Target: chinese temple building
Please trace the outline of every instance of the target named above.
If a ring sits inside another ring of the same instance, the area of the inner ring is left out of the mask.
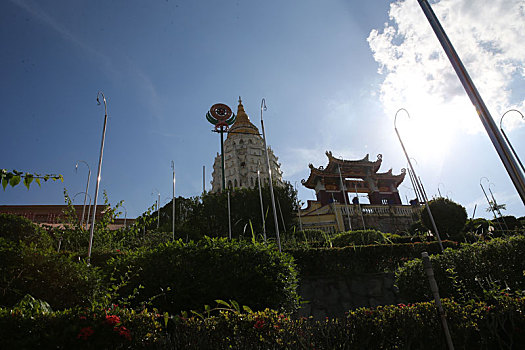
[[[259,170],[262,184],[268,184],[268,170],[266,156],[264,148],[264,143],[258,129],[250,120],[242,105],[242,101],[239,97],[239,102],[236,120],[230,128],[224,144],[225,182],[227,188],[256,188],[258,179],[257,171]],[[217,153],[213,166],[212,181],[212,192],[220,192],[222,185],[221,154]],[[278,160],[271,148],[268,147],[268,151],[273,182],[277,185],[283,185],[282,174]]]
[[[391,169],[386,172],[378,172],[382,162],[382,155],[378,155],[376,160],[370,161],[368,153],[362,160],[347,160],[334,157],[331,152],[326,152],[329,164],[325,167],[321,166],[317,168],[310,164],[310,174],[307,180],[302,180],[302,184],[307,188],[315,190],[317,201],[308,201],[308,207],[301,210],[300,218],[304,229],[320,229],[330,232],[339,232],[360,229],[377,229],[383,232],[393,232],[405,231],[417,218],[419,207],[413,207],[409,205],[403,205],[399,196],[398,187],[405,178],[406,171],[402,168],[400,174],[394,175]],[[364,194],[368,198],[369,204],[360,203],[360,195]]]

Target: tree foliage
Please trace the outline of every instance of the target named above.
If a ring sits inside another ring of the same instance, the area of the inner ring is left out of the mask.
[[[465,208],[459,204],[452,201],[446,198],[440,197],[428,202],[433,217],[436,225],[440,233],[451,235],[459,234],[464,228],[467,218],[467,214]],[[433,231],[432,224],[425,205],[421,210],[421,221],[426,228]]]
[[[175,203],[175,232],[176,238],[181,238],[185,240],[197,240],[205,236],[216,237],[228,237],[228,195],[226,191],[219,193],[206,192],[201,196],[189,198],[177,197]],[[252,238],[252,234],[259,237],[263,234],[263,224],[258,186],[252,189],[238,188],[230,192],[231,229],[233,238]],[[297,193],[290,183],[285,183],[284,187],[274,186],[274,192],[280,233],[290,231],[296,225]],[[268,237],[275,237],[275,227],[269,185],[262,186],[263,208],[266,232]],[[172,232],[172,201],[160,209],[160,232]],[[156,229],[158,212],[152,212],[148,229]]]

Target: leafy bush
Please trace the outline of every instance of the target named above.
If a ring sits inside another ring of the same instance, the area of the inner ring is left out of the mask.
[[[343,275],[348,276],[357,273],[371,273],[393,271],[404,262],[419,256],[421,252],[426,251],[438,254],[441,250],[437,242],[390,244],[382,245],[355,246],[340,248],[316,248],[287,250],[287,252],[293,256],[302,276],[336,276]],[[444,247],[451,247],[453,248],[458,246],[457,242],[443,241]]]
[[[344,232],[336,235],[332,240],[333,247],[342,247],[356,245],[370,245],[375,244],[398,243],[403,243],[420,242],[421,240],[419,237],[403,236],[397,234],[383,233],[379,231],[369,229],[371,230],[360,230]]]
[[[174,313],[190,308],[198,308],[217,299],[234,299],[255,309],[263,309],[267,307],[293,309],[297,308],[298,298],[296,293],[297,277],[292,257],[286,254],[279,254],[274,247],[261,244],[207,238],[196,243],[192,242],[185,244],[181,240],[161,245],[154,249],[147,249],[120,256],[111,262],[110,266],[114,266],[121,276],[130,266],[130,283],[120,291],[122,296],[132,294],[135,289],[139,292],[132,302],[135,306],[153,299],[152,304],[157,308]],[[138,289],[141,284],[144,288]]]
[[[444,254],[432,256],[431,260],[439,290],[442,297],[450,297],[460,300],[467,300],[471,298],[482,300],[486,298],[486,292],[492,290],[495,284],[502,289],[509,288],[515,291],[525,290],[525,279],[523,275],[525,268],[525,236],[516,236],[505,239],[498,238],[487,242],[481,241],[472,245],[464,244],[458,250],[447,249]],[[412,302],[430,300],[432,296],[428,286],[427,278],[423,271],[421,259],[415,259],[408,262],[397,271],[396,275],[400,296],[406,300]]]
[[[433,301],[411,305],[387,306],[349,311],[346,318],[317,321],[311,318],[294,318],[270,309],[255,312],[223,309],[217,316],[176,316],[162,315],[144,310],[140,313],[114,306],[108,309],[82,310],[77,309],[58,312],[37,313],[18,308],[12,310],[0,309],[0,335],[3,347],[11,349],[55,348],[66,349],[168,348],[179,349],[337,349],[445,349],[446,345],[439,319]],[[525,347],[525,299],[502,297],[493,303],[475,302],[460,304],[450,300],[442,300],[455,349],[519,349]]]
[[[0,213],[0,237],[17,243],[21,241],[28,244],[32,243],[39,244],[44,248],[50,246],[51,242],[50,238],[43,229],[31,222],[30,220],[23,217],[11,214]]]
[[[77,308],[53,312],[39,312],[35,309],[17,305],[14,309],[0,309],[0,336],[2,340],[2,348],[9,349],[126,349],[146,348],[156,343],[157,348],[163,348],[161,325],[165,323],[162,317],[155,312],[142,311],[136,312],[130,309],[120,308],[115,305],[107,309],[99,309],[89,310]]]
[[[439,231],[441,236],[454,235],[460,233],[464,228],[467,218],[467,214],[464,207],[446,198],[440,197],[428,202],[433,217],[436,225]],[[426,205],[421,210],[421,220],[424,226],[429,230],[434,231]]]
[[[98,293],[101,280],[97,269],[88,267],[84,262],[74,262],[65,255],[52,252],[47,252],[23,245],[17,245],[0,238],[0,292],[0,306],[11,306],[15,304],[26,294],[30,294],[49,303],[53,309],[67,308],[79,305],[89,305],[90,300]]]

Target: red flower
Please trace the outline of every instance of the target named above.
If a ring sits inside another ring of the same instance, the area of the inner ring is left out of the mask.
[[[86,316],[79,316],[79,319],[82,320],[86,320]]]
[[[125,327],[124,326],[120,326],[115,328],[115,331],[119,333],[119,335],[123,337],[128,340],[131,340],[131,334],[129,330]]]
[[[89,326],[87,327],[82,328],[77,336],[77,339],[81,339],[86,340],[92,335],[94,334],[94,330],[90,327]]]
[[[265,324],[264,320],[259,319],[255,322],[254,327],[254,328],[259,329],[263,328],[264,326],[264,322]]]
[[[397,305],[397,306],[401,308],[406,307],[406,305],[401,303]]]
[[[113,315],[106,315],[106,319],[105,322],[110,325],[113,326],[115,326],[121,323],[120,318],[119,316]]]

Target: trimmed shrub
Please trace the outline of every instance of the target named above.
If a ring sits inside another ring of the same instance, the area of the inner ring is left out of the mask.
[[[437,254],[441,251],[437,241],[420,243],[389,244],[383,245],[355,246],[340,248],[331,248],[301,249],[287,250],[287,252],[293,256],[302,276],[337,276],[342,275],[349,276],[356,273],[371,273],[393,271],[404,262],[420,256],[421,252],[426,251]],[[454,248],[459,246],[457,242],[443,241],[443,246]]]
[[[155,313],[144,310],[140,312],[114,306],[107,309],[97,309],[93,310],[77,309],[52,312],[37,312],[26,307],[16,307],[12,309],[0,309],[0,336],[2,340],[2,348],[10,349],[134,349],[151,347],[155,343],[157,348],[163,348],[161,321],[164,325],[163,317]]]
[[[486,242],[481,241],[470,245],[464,244],[458,250],[446,249],[445,254],[432,256],[431,260],[441,297],[450,297],[460,300],[467,300],[471,298],[483,300],[496,288],[504,289],[508,287],[512,290],[520,291],[525,289],[525,279],[523,273],[525,269],[525,236],[516,236],[504,239],[499,238]],[[421,259],[415,259],[408,262],[396,272],[397,285],[400,292],[400,297],[411,302],[431,300],[432,295],[428,286],[428,281],[423,269]]]
[[[245,305],[249,305],[257,310],[268,307],[292,310],[298,306],[297,283],[297,275],[292,257],[287,254],[279,254],[274,247],[261,244],[207,238],[196,243],[192,242],[186,244],[181,241],[164,244],[154,249],[144,250],[120,256],[108,265],[117,269],[117,274],[123,275],[129,270],[129,281],[119,292],[122,297],[133,294],[134,289],[138,292],[132,302],[132,306],[151,301],[151,305],[165,311],[173,313],[188,309],[196,309],[211,303],[216,299],[233,299]]]
[[[257,312],[222,311],[217,316],[177,316],[159,315],[145,310],[139,313],[117,307],[89,311],[73,310],[45,313],[31,313],[18,309],[12,310],[0,309],[0,335],[3,347],[11,349],[55,348],[62,349],[120,349],[124,348],[179,349],[422,349],[445,349],[446,345],[439,318],[433,301],[411,305],[387,306],[349,311],[346,318],[316,321],[311,318],[294,318],[270,309]],[[455,349],[520,349],[525,347],[525,300],[504,297],[491,304],[476,302],[461,304],[445,299],[443,304]]]
[[[375,244],[390,243],[385,233],[375,230],[357,230],[355,231],[350,231],[341,233],[335,236],[332,241],[333,246],[338,247],[342,247],[354,245],[366,245]]]
[[[443,240],[448,234],[450,236],[461,233],[465,225],[467,218],[467,214],[464,207],[446,198],[440,197],[428,202],[433,217],[436,225]],[[421,210],[421,220],[424,226],[428,229],[434,231],[432,225],[432,224],[425,205]]]
[[[0,238],[0,306],[11,306],[15,304],[26,294],[30,294],[49,303],[53,309],[59,309],[82,305],[87,306],[100,289],[101,285],[100,274],[96,268],[86,266],[85,262],[74,262],[66,256],[53,252],[46,252],[22,245],[16,245]]]

